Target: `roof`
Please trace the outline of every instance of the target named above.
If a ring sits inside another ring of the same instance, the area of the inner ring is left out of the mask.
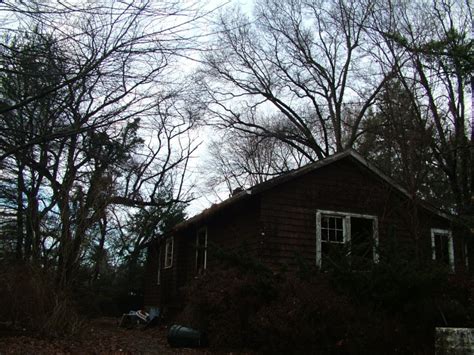
[[[407,191],[392,179],[383,173],[359,154],[359,153],[352,149],[349,149],[330,156],[326,158],[307,165],[301,168],[295,169],[238,193],[218,204],[215,204],[196,215],[176,225],[172,230],[177,231],[206,219],[227,208],[247,199],[251,198],[286,182],[294,179],[346,158],[351,158],[368,169],[370,171],[409,199],[414,198]],[[446,219],[451,220],[451,217],[425,202],[421,202],[422,207],[439,216]]]

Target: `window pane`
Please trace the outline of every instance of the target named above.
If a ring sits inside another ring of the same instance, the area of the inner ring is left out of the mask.
[[[327,216],[322,216],[321,225],[321,240],[323,241],[335,243],[344,243],[343,236],[343,217],[325,215]]]
[[[322,259],[322,265],[323,269],[327,269],[334,265],[340,265],[341,261],[343,261],[347,257],[346,250],[347,252],[345,245],[340,243],[321,243],[321,252],[323,256]]]
[[[171,238],[166,241],[165,252],[165,267],[170,267],[172,266],[173,252],[173,239]]]
[[[207,245],[206,241],[207,237],[207,231],[206,229],[202,229],[197,233],[196,242],[196,273],[199,274],[203,273],[205,268],[206,268],[206,249]]]
[[[350,224],[351,222],[351,257],[352,269],[355,270],[361,271],[370,269],[373,263],[374,257],[374,220],[361,217],[351,217]]]
[[[322,217],[321,226],[322,228],[327,229],[328,227],[328,218],[325,216]]]
[[[197,247],[205,247],[206,233],[205,231],[202,231],[198,233],[197,243]]]
[[[327,237],[327,232],[326,230],[322,230],[321,233],[321,240],[322,242],[326,242],[328,240]]]
[[[450,262],[449,257],[449,241],[448,235],[444,234],[435,234],[435,244],[436,260],[440,261],[448,265],[449,265]]]

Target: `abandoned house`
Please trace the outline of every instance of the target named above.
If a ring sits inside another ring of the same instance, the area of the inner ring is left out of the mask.
[[[408,244],[417,246],[418,257],[444,263],[453,272],[464,272],[468,265],[466,242],[454,232],[451,218],[425,203],[415,202],[407,192],[353,150],[347,150],[272,179],[248,189],[234,193],[230,198],[175,226],[169,234],[158,238],[149,245],[144,303],[146,307],[163,307],[176,298],[179,288],[217,262],[208,254],[209,246],[215,246],[227,250],[234,250],[244,245],[249,254],[271,268],[277,268],[282,266],[295,267],[296,258],[302,258],[313,265],[323,268],[331,262],[331,252],[344,250],[355,269],[378,261],[380,247],[395,237],[399,245]]]

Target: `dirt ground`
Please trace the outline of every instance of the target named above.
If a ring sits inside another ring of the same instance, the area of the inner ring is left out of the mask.
[[[164,326],[159,326],[147,329],[124,329],[118,327],[118,318],[101,318],[86,323],[82,332],[73,338],[67,339],[47,339],[38,337],[21,330],[0,329],[0,355],[7,354],[145,354],[207,354],[214,353],[207,349],[175,349],[170,347],[167,342],[167,336],[168,328]]]

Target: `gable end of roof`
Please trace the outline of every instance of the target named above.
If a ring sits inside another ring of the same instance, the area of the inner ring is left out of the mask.
[[[175,231],[180,230],[212,216],[228,207],[233,205],[240,201],[251,198],[282,184],[336,162],[349,157],[351,158],[377,176],[407,198],[412,200],[413,198],[408,191],[368,161],[352,148],[344,151],[340,152],[321,160],[314,162],[302,167],[288,172],[247,189],[229,198],[218,204],[213,205],[200,213],[177,225],[172,229]],[[442,218],[452,221],[452,217],[442,212],[425,202],[420,201],[421,206],[430,212]]]

